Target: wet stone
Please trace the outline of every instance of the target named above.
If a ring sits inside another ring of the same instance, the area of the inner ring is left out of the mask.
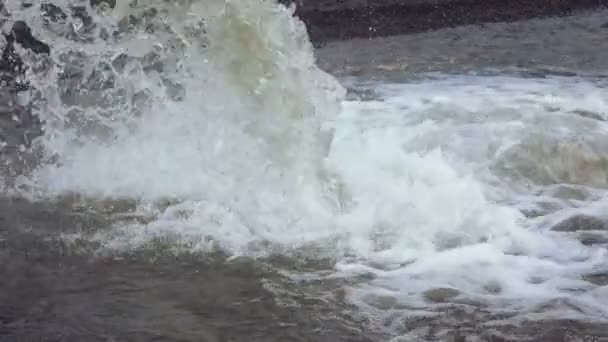
[[[440,303],[447,302],[460,294],[458,290],[450,288],[436,288],[434,289],[428,290],[424,292],[423,296],[427,301],[431,302]]]
[[[605,221],[599,218],[587,215],[576,215],[562,221],[553,227],[552,230],[562,232],[590,231],[597,230],[608,230],[608,222]]]

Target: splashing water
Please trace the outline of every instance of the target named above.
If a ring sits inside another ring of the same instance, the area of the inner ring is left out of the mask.
[[[268,1],[231,1],[214,14],[208,2],[171,6],[160,2],[137,6],[136,1],[128,7],[97,15],[98,21],[86,27],[69,21],[52,30],[42,23],[34,29],[53,43],[54,48],[50,60],[32,60],[33,67],[28,77],[39,91],[38,97],[44,99],[38,113],[45,122],[45,134],[38,142],[52,162],[37,170],[33,178],[46,194],[73,192],[92,197],[134,197],[146,200],[169,198],[215,201],[226,207],[252,206],[251,211],[259,211],[260,220],[277,216],[287,221],[297,219],[273,211],[285,209],[284,201],[296,208],[302,199],[295,198],[316,186],[321,162],[327,152],[330,132],[320,131],[325,115],[335,114],[344,91],[338,83],[315,66],[311,48],[303,24],[290,18],[293,11]]]
[[[506,307],[516,310],[536,310],[538,304],[559,298],[574,302],[571,308],[559,308],[557,316],[605,318],[604,302],[605,288],[582,280],[587,272],[607,269],[605,247],[588,247],[566,235],[558,235],[548,229],[555,222],[577,212],[598,215],[604,210],[606,177],[602,177],[607,125],[601,116],[608,103],[605,80],[550,78],[540,80],[511,77],[445,76],[403,84],[352,84],[361,91],[375,93],[375,99],[345,101],[330,159],[359,202],[355,210],[344,216],[357,239],[351,243],[365,259],[342,259],[336,267],[343,274],[374,274],[373,286],[356,289],[356,296],[361,304],[374,307],[378,297],[398,297],[410,309],[427,307],[432,288],[456,290],[448,301]],[[523,216],[530,209],[540,212],[538,217]],[[581,116],[580,112],[597,114]]]
[[[146,223],[124,223],[93,236],[111,250],[137,249],[158,238],[171,238],[176,247],[206,251],[218,247],[232,255],[265,256],[304,250],[313,258],[329,257],[336,261],[336,274],[372,274],[375,280],[353,292],[359,302],[370,293],[388,293],[412,305],[423,306],[423,292],[436,287],[455,288],[471,300],[522,308],[553,298],[578,296],[586,314],[607,317],[598,288],[579,279],[584,272],[605,266],[605,250],[583,246],[571,238],[544,232],[536,221],[526,218],[517,206],[530,196],[528,183],[576,182],[587,177],[575,169],[563,178],[567,163],[553,165],[551,170],[523,168],[526,137],[539,127],[538,119],[556,118],[547,112],[596,111],[607,103],[605,96],[579,99],[574,109],[561,97],[570,92],[552,81],[514,80],[501,88],[501,78],[461,78],[402,85],[372,85],[382,99],[372,101],[344,100],[345,89],[333,78],[316,67],[313,51],[303,24],[292,16],[293,10],[266,0],[123,2],[113,9],[76,0],[56,2],[66,16],[40,15],[40,5],[23,9],[13,3],[11,20],[26,20],[36,35],[53,47],[49,58],[18,49],[30,69],[26,77],[34,88],[29,98],[44,125],[44,135],[35,141],[35,148],[42,150],[45,158],[25,181],[40,199],[71,194],[97,199],[135,199],[153,217]],[[588,128],[590,118],[563,118]],[[554,140],[562,137],[558,128],[546,136]],[[557,94],[553,100],[539,94],[539,90]],[[602,121],[596,121],[592,129],[603,131]],[[560,109],[543,111],[560,100]],[[599,95],[601,86],[585,84]]]

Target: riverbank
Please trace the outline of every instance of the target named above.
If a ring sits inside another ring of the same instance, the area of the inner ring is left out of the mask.
[[[348,0],[344,1],[330,0],[300,0],[296,13],[307,26],[312,40],[318,45],[331,41],[359,38],[371,38],[428,31],[448,27],[495,22],[510,22],[541,17],[570,15],[580,10],[596,9],[608,6],[608,0],[440,0],[379,0]],[[295,0],[284,0],[286,4]]]

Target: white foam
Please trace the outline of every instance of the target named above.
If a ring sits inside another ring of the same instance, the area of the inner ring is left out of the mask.
[[[370,86],[379,94],[379,101],[341,101],[344,92],[334,79],[317,68],[302,24],[291,17],[291,12],[268,1],[230,1],[224,14],[210,20],[209,34],[191,35],[192,25],[178,9],[169,8],[165,20],[177,32],[164,32],[161,46],[175,43],[182,48],[158,48],[166,59],[164,72],[146,72],[140,63],[129,64],[126,72],[116,72],[117,84],[128,96],[112,93],[113,106],[78,104],[69,108],[57,90],[64,65],[59,62],[62,50],[76,52],[78,45],[65,39],[51,58],[56,64],[47,75],[29,75],[48,98],[39,114],[48,120],[46,135],[38,142],[55,161],[41,166],[32,177],[44,197],[74,192],[94,198],[135,198],[145,206],[168,198],[176,202],[165,209],[152,208],[150,224],[123,224],[95,236],[109,248],[122,251],[141,247],[158,238],[170,238],[177,248],[207,251],[218,246],[229,254],[259,256],[305,249],[311,257],[333,257],[339,274],[371,273],[377,278],[354,293],[364,294],[387,288],[403,302],[421,304],[422,292],[439,286],[455,287],[467,297],[501,306],[527,307],[548,298],[577,296],[597,305],[600,313],[606,306],[579,276],[586,271],[606,266],[605,250],[583,246],[567,236],[548,233],[522,215],[517,206],[537,204],[536,191],[554,183],[578,183],[582,186],[601,187],[604,171],[607,97],[600,82],[581,79],[519,79],[511,77],[452,76],[412,83]],[[105,63],[147,35],[142,30],[117,45],[97,39],[99,49],[92,49],[89,60]],[[182,101],[170,101],[163,77],[179,81],[186,90]],[[141,113],[129,103],[140,90],[149,94],[149,105]],[[576,136],[588,137],[583,143],[570,142],[571,148],[554,148],[556,142],[570,141]],[[335,131],[331,147],[320,128],[324,123]],[[80,112],[72,122],[67,112],[77,108]],[[581,151],[586,152],[574,162],[567,162]],[[501,290],[487,294],[488,284]],[[107,18],[109,28],[118,24]],[[554,163],[556,153],[565,156]],[[569,204],[560,202],[560,210]]]
[[[30,73],[30,80],[44,95],[38,114],[45,121],[46,133],[37,142],[52,160],[36,170],[32,176],[35,189],[44,197],[73,193],[95,198],[134,198],[146,202],[171,199],[182,203],[161,214],[157,222],[145,226],[125,229],[120,246],[138,246],[166,234],[194,241],[211,239],[230,252],[237,253],[258,242],[273,241],[295,246],[319,240],[328,235],[327,223],[332,199],[320,179],[329,181],[329,175],[322,175],[321,163],[327,152],[331,132],[320,127],[325,118],[337,114],[344,91],[337,81],[316,67],[311,43],[307,39],[304,25],[292,17],[293,11],[269,1],[229,1],[219,15],[211,16],[203,30],[198,30],[198,22],[183,13],[183,8],[158,3],[154,5],[168,13],[161,23],[156,44],[149,44],[152,37],[145,31],[136,29],[117,43],[92,36],[95,48],[85,52],[74,42],[41,25],[36,27],[43,36],[59,41],[43,74]],[[86,76],[65,85],[65,56],[112,66],[107,75],[98,75],[90,68],[80,71]],[[127,54],[128,58],[148,56],[152,53],[160,57],[162,71],[147,71],[145,62],[134,60],[121,69],[114,64],[118,55]],[[178,82],[185,90],[182,101],[170,101],[165,84],[167,78]],[[120,15],[113,19],[102,15],[103,28],[117,29]],[[98,83],[90,84],[90,78],[113,82],[114,88],[99,92]],[[84,87],[81,95],[67,105],[65,93]],[[40,58],[21,51],[28,63],[41,64]],[[141,107],[133,104],[141,93],[146,94],[148,103]],[[136,16],[149,7],[121,10]],[[111,106],[97,100],[105,96],[109,97]],[[206,248],[210,244],[194,243],[195,247]]]
[[[517,207],[547,200],[547,196],[534,195],[548,184],[572,181],[568,174],[576,174],[582,186],[597,186],[592,174],[603,171],[598,161],[596,168],[586,167],[583,157],[572,163],[554,163],[575,156],[562,149],[554,149],[554,155],[536,154],[538,164],[525,156],[526,167],[549,170],[558,177],[549,181],[523,175],[496,165],[519,168],[521,154],[505,152],[523,145],[547,145],[572,138],[572,132],[587,137],[589,146],[603,146],[608,142],[605,137],[606,122],[579,116],[573,110],[602,113],[600,104],[608,103],[603,86],[587,80],[558,78],[541,80],[498,77],[449,76],[415,83],[371,86],[381,99],[367,102],[349,101],[339,122],[330,164],[339,171],[355,199],[354,209],[340,221],[355,232],[352,244],[360,253],[360,259],[338,263],[338,269],[347,274],[372,273],[378,277],[371,286],[357,291],[360,301],[379,287],[410,304],[424,305],[423,292],[435,287],[457,288],[467,299],[498,305],[507,305],[520,310],[551,299],[564,297],[579,300],[582,306],[594,307],[586,313],[606,318],[606,312],[589,291],[597,286],[580,280],[581,275],[595,268],[606,269],[605,249],[586,247],[566,236],[546,231],[546,221],[525,219]],[[607,207],[600,197],[598,202],[578,202],[558,201],[557,214],[581,212],[581,205],[594,212]],[[604,159],[607,155],[599,148],[594,148],[592,159]],[[384,265],[389,269],[371,268],[365,264]],[[576,95],[581,89],[585,89],[587,96]]]
[[[391,86],[394,92],[375,102],[345,101],[341,116],[331,123],[335,130],[332,148],[325,164],[327,171],[340,176],[342,206],[339,212],[294,205],[290,197],[276,197],[277,183],[266,183],[267,193],[251,191],[245,198],[256,200],[256,206],[222,202],[217,194],[202,201],[198,192],[180,191],[192,200],[172,207],[151,224],[140,226],[128,226],[113,232],[114,236],[109,240],[113,248],[134,248],[158,236],[174,236],[181,248],[207,249],[216,244],[236,255],[267,255],[271,253],[290,253],[299,248],[313,248],[314,253],[337,258],[336,271],[341,275],[373,274],[376,280],[354,291],[356,302],[373,293],[388,293],[411,305],[424,306],[423,292],[436,287],[456,287],[465,298],[500,307],[516,309],[530,308],[554,298],[571,298],[587,309],[589,315],[604,315],[603,303],[593,296],[596,286],[581,280],[581,275],[592,270],[606,268],[606,254],[604,249],[586,247],[567,236],[546,231],[540,221],[528,220],[517,208],[518,200],[544,201],[533,194],[542,184],[523,192],[526,186],[509,188],[508,184],[528,184],[531,180],[521,177],[512,182],[503,182],[504,175],[491,166],[504,155],[495,153],[475,153],[490,139],[496,151],[527,143],[544,124],[540,117],[561,116],[563,121],[556,120],[556,125],[583,124],[579,132],[592,135],[604,129],[605,122],[583,118],[567,112],[538,110],[528,102],[520,103],[521,93],[489,93],[500,105],[483,109],[476,106],[489,83],[502,83],[506,78],[466,78],[468,86],[463,96],[461,84],[464,78],[456,77],[439,86],[435,81]],[[444,97],[439,107],[427,106],[422,90],[433,84],[433,97]],[[550,81],[513,80],[522,83],[525,93],[537,85],[542,89],[552,90]],[[559,213],[573,213],[581,211],[562,202]],[[605,206],[602,202],[588,203],[587,209],[596,211]],[[228,192],[230,197],[242,190],[245,183],[239,183]],[[460,119],[431,118],[440,111]],[[470,124],[471,117],[482,113],[486,119]],[[571,106],[588,110],[585,99]],[[243,166],[225,170],[234,177]],[[561,88],[566,80],[554,80],[555,88]],[[223,177],[209,176],[208,186]],[[470,140],[467,144],[449,143],[465,139]],[[467,105],[467,96],[474,100],[470,109]],[[559,134],[558,126],[546,135]],[[175,173],[181,179],[193,176]],[[507,109],[512,113],[507,117],[502,115]],[[173,157],[179,166],[185,163]],[[376,89],[381,93],[384,86],[380,85]]]

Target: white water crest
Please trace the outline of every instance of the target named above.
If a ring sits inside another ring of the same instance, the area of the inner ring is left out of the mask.
[[[97,199],[134,199],[149,216],[147,223],[121,223],[92,237],[111,250],[125,251],[140,248],[159,238],[169,238],[177,249],[205,251],[218,247],[230,255],[263,256],[306,252],[308,257],[336,260],[336,275],[372,274],[374,280],[353,290],[353,300],[363,304],[369,294],[388,294],[412,306],[423,306],[423,292],[438,287],[456,288],[467,299],[503,307],[528,308],[553,298],[577,300],[584,315],[606,318],[606,297],[601,297],[600,287],[581,280],[583,273],[606,268],[605,248],[584,246],[571,236],[548,231],[547,222],[568,211],[601,209],[606,179],[606,87],[601,81],[582,79],[448,76],[401,84],[352,84],[377,93],[374,100],[344,99],[345,91],[338,81],[316,67],[313,50],[303,24],[292,16],[293,10],[265,0],[198,1],[168,1],[124,2],[115,9],[90,7],[86,1],[57,2],[70,15],[53,21],[40,17],[40,7],[12,8],[12,20],[25,19],[36,34],[53,47],[49,59],[19,50],[31,68],[27,77],[36,89],[30,97],[45,125],[45,134],[35,142],[46,158],[26,181],[40,199],[71,194]],[[556,184],[587,195],[575,202],[558,196]],[[75,5],[83,6],[91,18],[76,15]],[[526,218],[524,210],[540,210],[539,218]]]
[[[607,178],[605,168],[607,136],[608,83],[604,80],[556,77],[537,79],[501,76],[430,76],[426,79],[399,84],[358,83],[352,85],[372,100],[347,100],[340,118],[330,161],[339,171],[358,203],[349,222],[350,227],[356,227],[357,249],[365,257],[344,260],[336,267],[344,274],[374,274],[371,286],[354,290],[360,303],[374,305],[375,297],[394,297],[416,309],[429,305],[421,294],[432,288],[456,289],[459,295],[452,301],[506,307],[517,310],[533,310],[537,305],[556,299],[565,300],[573,306],[557,309],[557,316],[606,318],[604,288],[583,280],[585,274],[608,269],[605,246],[587,247],[569,235],[550,231],[551,226],[572,214],[581,213],[605,219]],[[530,218],[524,212],[535,213]]]

